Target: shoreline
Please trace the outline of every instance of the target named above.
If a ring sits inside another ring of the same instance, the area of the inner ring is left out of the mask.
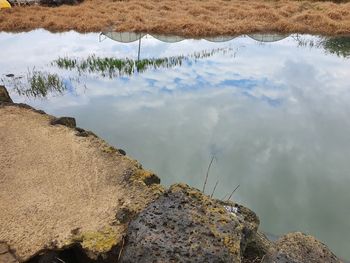
[[[350,35],[350,3],[342,3],[307,1],[267,1],[263,0],[245,1],[225,1],[221,0],[203,1],[192,0],[187,2],[181,0],[176,2],[165,0],[158,1],[154,0],[148,0],[141,4],[137,0],[117,1],[86,0],[82,3],[74,6],[63,5],[58,7],[30,6],[17,6],[0,12],[0,31],[9,32],[25,32],[35,29],[42,28],[52,32],[63,32],[73,30],[82,33],[107,31],[128,32],[142,32],[200,38],[198,37],[229,36],[257,33],[276,33],[287,34],[298,33],[329,36],[335,36]]]
[[[25,104],[14,103],[5,88],[0,85],[0,122],[2,142],[19,136],[24,133],[30,140],[34,130],[44,131],[38,138],[47,137],[49,145],[57,141],[64,143],[63,148],[55,143],[53,150],[58,153],[54,159],[47,145],[40,144],[42,148],[49,153],[44,162],[38,154],[34,142],[29,143],[34,150],[29,157],[26,150],[17,155],[12,147],[5,147],[0,157],[5,170],[0,168],[0,187],[6,186],[1,193],[5,197],[22,188],[22,182],[29,181],[23,189],[33,194],[23,200],[12,202],[8,207],[5,202],[0,202],[0,207],[7,206],[6,213],[0,215],[1,226],[7,226],[8,215],[20,216],[24,204],[26,209],[32,208],[34,199],[36,209],[32,210],[24,223],[10,224],[20,233],[11,233],[7,227],[0,229],[0,261],[7,258],[8,262],[37,263],[54,258],[64,259],[65,263],[95,263],[168,262],[172,260],[196,262],[239,262],[245,263],[258,262],[275,262],[279,263],[292,262],[321,262],[342,263],[324,244],[312,237],[299,232],[291,233],[282,236],[276,241],[269,240],[259,229],[260,220],[254,212],[247,208],[231,201],[224,201],[211,198],[200,191],[185,184],[175,184],[166,189],[160,184],[160,180],[155,174],[145,171],[138,162],[126,156],[124,151],[113,147],[107,144],[93,133],[77,127],[74,119],[67,117],[56,118]],[[70,155],[69,151],[61,153],[73,145],[75,161],[83,165],[76,169],[65,171],[71,174],[65,175],[55,170],[47,174],[40,172],[40,183],[39,188],[30,184],[32,180],[37,183],[37,170],[33,178],[29,176],[31,169],[58,163],[61,155]],[[66,204],[65,209],[54,211],[45,209],[48,198],[56,207],[63,200],[56,188],[62,188],[64,195],[72,196],[77,199]],[[96,222],[96,215],[85,209],[92,206],[93,210],[103,205],[112,213],[107,213],[109,220],[105,217],[91,226],[89,221]],[[92,197],[94,201],[78,206],[74,206],[79,199],[80,184],[89,186],[82,191],[85,200]],[[20,157],[24,161],[34,156],[37,162],[24,162],[28,165],[23,167],[17,162],[8,162],[8,158]],[[99,167],[84,171],[82,183],[75,179],[80,170],[90,166],[90,162]],[[34,235],[22,235],[20,230],[30,225]],[[13,130],[9,126],[16,120],[21,124],[15,127],[15,132],[6,133],[3,128]],[[74,214],[86,216],[71,224],[70,218],[77,220]],[[112,201],[120,195],[120,191],[124,192],[122,200]],[[8,174],[17,169],[20,171],[9,177]],[[81,161],[87,153],[88,163]],[[53,241],[51,231],[57,235]],[[92,186],[98,187],[96,191],[91,191]],[[17,147],[25,141],[16,142]],[[45,217],[48,213],[56,217]],[[55,183],[57,178],[62,186]],[[68,185],[72,192],[65,190]],[[29,202],[27,207],[22,201]],[[37,223],[40,231],[34,227]],[[52,191],[57,191],[51,198]],[[12,177],[19,179],[16,183]],[[117,188],[108,190],[112,186]]]

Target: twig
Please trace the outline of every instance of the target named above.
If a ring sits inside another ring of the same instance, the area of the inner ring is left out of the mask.
[[[212,193],[210,197],[212,198],[216,189],[217,185],[218,185],[219,181],[216,181],[216,183],[213,189]]]
[[[118,256],[117,262],[119,262],[120,257],[121,257],[124,246],[125,240],[123,236],[122,240],[122,244],[121,249]]]
[[[214,159],[215,159],[215,156],[213,155],[209,164],[207,171],[205,180],[202,192],[204,193],[208,178],[210,169]]]
[[[57,260],[63,263],[67,263],[61,259],[57,257],[56,258]]]
[[[240,186],[239,184],[232,192],[227,200],[228,201],[229,201],[234,193]]]

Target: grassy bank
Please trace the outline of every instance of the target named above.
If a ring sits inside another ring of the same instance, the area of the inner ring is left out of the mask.
[[[300,1],[282,0],[278,1],[254,0],[246,1],[238,0],[144,0],[86,0],[78,6],[62,6],[55,8],[38,6],[24,7],[17,7],[7,10],[0,10],[0,31],[26,31],[38,28],[43,28],[53,31],[75,30],[81,32],[96,32],[105,30],[130,31],[145,31],[151,33],[176,34],[194,37],[216,35],[231,35],[255,32],[273,32],[290,33],[294,32],[333,35],[350,34],[350,3],[343,2],[339,3],[323,1]]]

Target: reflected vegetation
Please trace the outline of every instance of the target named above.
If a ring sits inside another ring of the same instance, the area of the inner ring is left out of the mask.
[[[100,57],[92,55],[84,59],[64,57],[54,60],[51,65],[68,71],[76,70],[79,76],[69,79],[70,83],[81,84],[80,77],[84,74],[91,74],[96,73],[103,77],[107,77],[111,79],[126,76],[130,76],[136,73],[143,73],[149,70],[168,69],[183,65],[183,63],[197,62],[198,60],[208,58],[216,54],[224,55],[234,50],[231,48],[219,48],[208,51],[195,52],[186,56],[184,55],[161,58],[148,58],[135,60],[128,58],[122,59],[110,57]],[[11,74],[0,80],[7,86],[10,87],[19,95],[37,98],[45,98],[49,95],[62,95],[67,88],[64,78],[56,73],[51,73],[34,69],[28,69],[28,73],[23,76],[16,76]]]
[[[11,86],[15,90],[18,95],[29,97],[44,98],[48,96],[49,94],[54,95],[62,95],[65,90],[67,90],[67,86],[58,74],[54,74],[33,69],[34,70],[28,70],[27,76],[17,76],[10,74],[6,77],[7,79],[2,78],[2,82],[6,84],[6,86]]]
[[[339,57],[345,58],[349,58],[350,56],[350,36],[330,37],[320,37],[316,39],[309,39],[302,36],[297,35],[293,37],[297,42],[300,47],[304,47],[317,48],[324,49],[326,53],[336,55]]]
[[[114,78],[124,76],[130,76],[136,73],[142,73],[148,70],[165,69],[173,68],[182,65],[183,63],[193,61],[195,64],[198,60],[207,58],[219,53],[222,54],[226,54],[233,50],[230,48],[221,48],[208,51],[196,52],[186,56],[185,55],[160,58],[153,58],[136,60],[127,58],[123,59],[108,57],[97,57],[95,54],[85,59],[71,58],[67,57],[59,58],[51,63],[56,66],[62,69],[71,70],[76,69],[80,75],[83,73],[97,73],[104,77]]]
[[[78,76],[73,79],[69,79],[70,82],[80,83],[79,77],[85,74],[97,74],[101,77],[106,77],[111,79],[126,76],[131,76],[135,74],[140,74],[150,70],[169,69],[181,66],[184,64],[195,63],[199,60],[211,57],[216,54],[225,55],[229,53],[234,57],[236,54],[231,47],[225,48],[219,48],[197,52],[187,55],[182,55],[159,58],[141,58],[141,39],[147,35],[143,33],[121,32],[102,32],[99,37],[102,42],[101,36],[104,36],[115,41],[122,43],[131,43],[139,40],[138,55],[137,59],[112,57],[100,57],[96,55],[91,55],[86,58],[60,57],[50,64],[55,68],[77,72]],[[0,80],[6,85],[12,87],[17,94],[29,97],[33,97],[46,98],[49,94],[56,95],[62,95],[67,89],[67,85],[63,77],[56,73],[51,73],[44,71],[37,70],[34,68],[25,75],[17,76],[10,74]],[[320,48],[324,49],[327,53],[336,55],[340,57],[346,58],[350,57],[350,37],[345,36],[337,37],[325,37],[311,38],[301,35],[292,35],[289,39],[294,39],[300,47]],[[251,34],[247,36],[261,43],[277,42],[287,38],[289,35],[273,34]],[[185,40],[183,37],[163,35],[152,35],[153,38],[166,43],[177,43]],[[205,38],[206,41],[218,43],[231,41],[236,37],[232,36],[222,36],[218,37],[211,37]]]
[[[350,57],[350,37],[348,36],[341,36],[343,37],[338,37],[328,38],[322,41],[323,47],[325,50],[332,54],[336,54],[338,56],[343,57],[345,58]]]

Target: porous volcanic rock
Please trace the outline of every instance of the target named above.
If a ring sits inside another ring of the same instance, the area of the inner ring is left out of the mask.
[[[276,248],[279,254],[285,254],[292,260],[296,262],[321,263],[327,262],[328,263],[339,263],[341,262],[330,250],[326,245],[322,243],[312,236],[299,232],[289,233],[283,236],[277,240],[276,244]],[[275,261],[278,263],[283,261]]]
[[[342,262],[332,253],[328,247],[313,237],[299,232],[293,233],[289,233],[281,237],[275,242],[270,241],[266,236],[258,231],[248,244],[244,253],[243,260],[244,263],[258,262],[263,263],[338,263]]]
[[[264,234],[259,231],[256,231],[251,238],[245,249],[242,262],[246,263],[257,262],[261,263],[262,262],[273,262],[272,258],[275,258],[276,256],[277,251],[276,251],[274,243],[267,238]]]
[[[177,184],[170,187],[168,191],[145,209],[130,223],[122,257],[120,261],[125,263],[158,262],[240,262],[243,247],[247,244],[252,231],[256,231],[258,224],[258,220],[255,214],[249,210],[245,208],[235,206],[232,202],[225,203],[210,198],[199,191],[184,184]],[[245,224],[244,218],[251,220]],[[245,210],[243,214],[239,213],[241,209]]]

